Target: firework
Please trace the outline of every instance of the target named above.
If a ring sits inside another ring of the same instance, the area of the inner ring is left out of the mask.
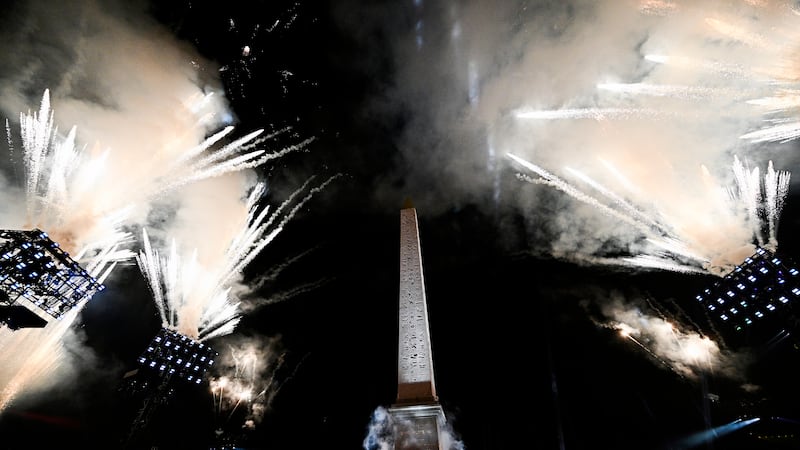
[[[266,183],[258,183],[247,198],[245,227],[232,237],[224,254],[217,258],[211,258],[214,265],[210,266],[199,263],[196,251],[192,251],[187,258],[178,249],[177,243],[174,239],[167,256],[152,247],[146,228],[142,233],[143,248],[136,257],[139,266],[150,288],[164,327],[173,329],[184,335],[200,341],[232,333],[240,319],[239,301],[235,299],[231,292],[232,287],[248,264],[275,239],[300,208],[337,176],[333,176],[312,190],[307,188],[314,178],[309,179],[277,208],[273,212],[269,206],[261,208],[260,201],[266,190]],[[307,194],[301,200],[296,199],[307,189]]]
[[[533,139],[542,142],[535,151],[540,165],[511,154],[514,163],[525,168],[519,179],[556,188],[635,230],[629,235],[608,237],[606,241],[622,241],[622,251],[632,251],[630,256],[608,258],[600,252],[580,258],[587,263],[612,263],[690,273],[709,272],[723,277],[759,246],[771,251],[777,250],[779,220],[788,192],[790,172],[775,169],[772,161],[754,169],[739,154],[760,149],[755,144],[788,142],[800,136],[800,124],[793,118],[800,109],[800,71],[792,56],[800,44],[800,33],[795,32],[800,16],[794,6],[780,2],[751,2],[725,9],[711,8],[704,2],[640,2],[638,6],[647,36],[636,54],[643,70],[628,70],[628,75],[603,74],[604,81],[576,90],[573,97],[564,92],[560,108],[536,109],[527,106],[510,109],[523,133],[534,129]],[[597,170],[585,161],[586,146],[601,159],[607,170]],[[704,165],[732,159],[733,171],[714,173]],[[563,176],[544,169],[559,163],[564,166]],[[509,147],[523,145],[509,132]],[[579,148],[581,154],[570,160],[571,147]],[[575,253],[574,248],[559,250],[560,254]],[[542,103],[533,99],[525,103]]]
[[[54,113],[51,109],[49,91],[45,90],[38,113],[20,114],[27,208],[26,227],[36,227],[46,231],[64,250],[74,255],[76,260],[89,269],[91,275],[98,276],[111,265],[134,258],[134,254],[124,246],[132,242],[132,234],[123,230],[124,225],[129,225],[134,208],[152,203],[155,199],[190,183],[258,166],[268,161],[304,147],[310,140],[270,153],[257,147],[285,130],[262,137],[263,130],[257,130],[221,146],[220,142],[232,133],[234,128],[229,125],[191,148],[177,147],[166,144],[143,162],[146,168],[123,180],[109,178],[104,166],[124,161],[113,161],[114,155],[110,150],[98,153],[87,152],[85,148],[77,148],[75,143],[76,127],[72,128],[66,137],[60,136],[54,122]]]
[[[225,346],[215,371],[217,375],[211,379],[210,386],[213,399],[214,414],[217,418],[217,432],[221,439],[233,439],[240,433],[257,427],[283,385],[292,378],[302,363],[302,359],[287,375],[284,370],[288,354],[282,350],[278,339],[265,339],[253,340],[249,338],[237,338],[238,340]]]
[[[577,183],[572,183],[555,175],[539,166],[512,154],[508,154],[509,158],[529,173],[535,174],[535,178],[522,174],[523,179],[532,183],[549,185],[632,227],[640,238],[646,240],[650,252],[614,259],[604,259],[600,257],[590,257],[592,262],[611,262],[630,266],[662,269],[680,272],[707,273],[723,276],[729,272],[758,246],[765,246],[774,250],[777,246],[777,230],[780,215],[788,189],[790,174],[785,171],[775,171],[770,161],[765,176],[761,177],[758,168],[751,169],[736,156],[732,168],[736,185],[727,189],[713,183],[706,198],[713,202],[706,209],[719,214],[707,222],[707,227],[719,229],[721,223],[726,223],[738,231],[732,235],[741,239],[727,239],[710,246],[695,236],[703,236],[706,232],[695,227],[688,227],[675,216],[650,205],[640,206],[635,205],[622,196],[574,169],[565,169],[581,183],[587,185],[587,190],[580,189]],[[727,199],[716,196],[721,191],[727,191]],[[740,255],[742,248],[751,250],[749,254]],[[718,202],[722,200],[726,208],[719,208]]]
[[[666,41],[660,44],[661,54],[647,54],[646,59],[664,67],[656,67],[654,78],[677,75],[679,70],[697,76],[701,85],[680,87],[647,83],[607,84],[606,88],[649,95],[666,95],[696,100],[700,99],[709,100],[714,95],[727,101],[739,102],[752,108],[737,108],[736,116],[750,129],[740,134],[741,139],[751,142],[787,142],[800,137],[800,123],[794,118],[800,109],[800,69],[795,62],[794,54],[800,46],[800,33],[796,32],[800,17],[795,6],[782,2],[749,2],[742,12],[707,9],[702,4],[686,6],[681,12],[674,3],[675,12],[664,19],[666,27],[674,23],[695,24],[684,40],[674,39],[675,42],[689,42],[688,48],[672,47]],[[685,50],[698,54],[695,49],[710,42],[718,42],[725,45],[701,47],[708,50],[706,55],[684,56]]]
[[[38,112],[20,114],[22,153],[25,172],[26,209],[22,228],[40,228],[93,277],[103,282],[118,264],[135,258],[135,253],[127,247],[133,242],[133,235],[124,229],[133,223],[131,213],[135,208],[151,204],[159,197],[189,183],[254,167],[303,147],[311,140],[273,152],[256,148],[274,135],[262,137],[262,129],[223,145],[218,145],[234,130],[229,126],[194,146],[182,147],[165,146],[152,154],[145,165],[149,169],[136,172],[123,180],[110,177],[105,167],[115,161],[113,151],[89,152],[75,144],[76,127],[62,137],[54,123],[54,113],[51,108],[49,91],[45,89]],[[0,330],[0,347],[4,352],[0,381],[6,386],[0,399],[0,408],[5,406],[26,386],[43,382],[59,367],[62,353],[59,348],[70,333],[70,327],[87,301],[82,301],[75,305],[73,313],[49,322],[42,330],[25,330],[12,333],[8,329]],[[8,141],[13,142],[11,127],[7,123]]]

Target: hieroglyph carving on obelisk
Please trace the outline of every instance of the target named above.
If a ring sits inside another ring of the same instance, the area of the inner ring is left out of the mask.
[[[399,343],[398,366],[398,403],[413,401],[438,401],[435,390],[428,319],[417,217],[415,208],[401,209],[400,277],[399,302]]]

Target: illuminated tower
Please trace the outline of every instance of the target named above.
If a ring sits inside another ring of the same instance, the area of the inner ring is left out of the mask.
[[[399,316],[398,377],[398,393],[396,401],[389,410],[393,426],[394,445],[396,450],[438,450],[443,448],[441,441],[442,430],[445,424],[445,417],[436,394],[422,263],[416,212],[412,206],[401,209]]]
[[[200,385],[204,381],[205,376],[218,354],[209,346],[167,328],[161,328],[137,361],[139,368],[125,373],[123,387],[128,395],[142,400],[142,405],[137,412],[127,438],[127,445],[143,443],[137,442],[140,432],[147,428],[149,422],[158,408],[170,402],[176,390],[183,387]]]
[[[43,327],[52,320],[59,319],[69,311],[87,301],[96,293],[105,288],[89,274],[41,230],[0,230],[0,321],[11,329]]]
[[[720,329],[729,345],[762,344],[770,340],[778,340],[788,337],[797,322],[796,305],[800,300],[800,272],[766,249],[758,248],[754,254],[747,258],[731,272],[696,296],[696,300],[711,320],[720,325]]]

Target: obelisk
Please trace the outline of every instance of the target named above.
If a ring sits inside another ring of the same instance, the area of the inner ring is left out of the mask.
[[[445,417],[436,395],[427,308],[417,216],[415,208],[408,206],[401,210],[399,310],[398,373],[398,391],[396,403],[389,409],[393,423],[395,450],[442,450],[440,439],[440,432],[445,423]]]

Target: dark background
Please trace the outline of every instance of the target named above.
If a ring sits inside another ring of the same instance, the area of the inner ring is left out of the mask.
[[[392,405],[396,392],[399,211],[407,197],[432,186],[414,186],[397,175],[405,163],[397,152],[398,136],[410,120],[408,111],[377,115],[368,107],[391,80],[390,32],[377,26],[359,37],[342,28],[333,12],[345,8],[336,2],[230,1],[219,3],[174,1],[154,6],[150,12],[179,38],[192,43],[203,55],[229,69],[220,73],[241,128],[291,125],[297,135],[317,138],[307,151],[258,170],[275,186],[296,186],[306,175],[344,175],[312,200],[246,271],[251,278],[302,254],[260,292],[266,296],[318,281],[315,288],[246,315],[234,334],[262,339],[279,338],[287,359],[275,376],[278,389],[261,422],[252,430],[242,430],[244,407],[231,414],[215,414],[207,388],[179,390],[171,402],[158,409],[136,442],[144,448],[211,448],[223,440],[214,431],[248,449],[362,448],[373,410]],[[763,422],[696,448],[800,448],[797,425],[766,418],[775,416],[798,420],[797,352],[790,341],[762,353],[748,369],[747,378],[765,389],[754,397],[712,371],[692,380],[681,376],[600,322],[594,301],[612,291],[649,298],[667,308],[672,300],[683,305],[716,277],[578,266],[529,251],[536,243],[521,213],[501,201],[492,212],[471,200],[455,196],[451,205],[427,209],[417,203],[437,390],[451,427],[467,449],[691,448],[673,444],[685,437],[751,413],[765,417]],[[99,365],[110,368],[111,376],[97,377],[88,369],[78,382],[10,406],[0,417],[0,448],[122,448],[140,401],[118,393],[124,375],[161,325],[136,266],[126,266],[85,309],[79,321]],[[795,188],[790,193],[779,234],[780,254],[792,258],[800,253],[800,245],[793,236],[799,217]],[[368,194],[388,183],[396,192],[381,204]],[[368,7],[395,11],[412,6],[369,1]],[[497,170],[503,182],[516,183],[513,168],[503,165]],[[242,58],[242,45],[251,44],[258,58]],[[758,435],[784,435],[780,441],[759,440]],[[229,336],[210,341],[211,346],[224,346]],[[277,19],[281,23],[268,33],[263,29]],[[118,295],[114,308],[103,300]]]

